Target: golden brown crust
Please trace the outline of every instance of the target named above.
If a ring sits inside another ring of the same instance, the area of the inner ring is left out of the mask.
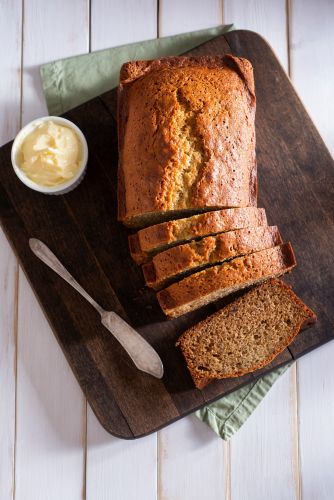
[[[178,282],[173,284],[157,293],[157,298],[164,313],[170,318],[174,318],[220,298],[234,291],[275,276],[282,274],[291,270],[296,264],[295,258],[290,242],[285,244],[269,249],[253,253],[244,257],[239,257],[234,259],[229,262],[217,265],[191,275]]]
[[[209,323],[213,324],[216,321],[218,325],[222,321],[221,317],[223,311],[225,319],[237,309],[240,302],[246,300],[251,294],[255,292],[255,288],[266,287],[281,287],[282,293],[286,293],[289,295],[291,302],[296,304],[300,310],[300,318],[298,323],[291,331],[289,336],[285,338],[283,342],[277,344],[276,348],[272,353],[260,362],[253,365],[251,369],[235,371],[228,373],[224,373],[224,378],[233,378],[242,376],[246,374],[260,369],[267,365],[281,353],[294,339],[301,329],[308,327],[316,321],[316,316],[314,312],[301,301],[287,284],[274,278],[269,280],[265,283],[254,288],[245,295],[236,300],[197,324],[183,333],[176,343],[181,349],[187,363],[187,367],[192,377],[196,387],[202,389],[213,379],[217,379],[217,375],[207,371],[205,377],[198,373],[195,366],[192,363],[188,355],[188,343],[192,336],[202,330],[207,331]]]
[[[188,365],[187,367],[196,388],[200,390],[203,390],[213,379],[206,377],[202,377],[200,376],[192,370],[191,369]]]
[[[238,73],[244,82],[252,98],[255,99],[255,90],[252,64],[247,59],[234,56],[231,53],[223,56],[202,56],[198,57],[178,56],[174,56],[151,60],[147,60],[131,61],[123,64],[120,73],[120,84],[123,85],[131,83],[142,77],[149,72],[156,71],[167,68],[200,67],[204,66],[208,68],[219,68],[226,65]]]
[[[243,80],[254,102],[256,98],[255,95],[255,89],[253,72],[253,68],[249,60],[242,58],[236,57],[230,54],[225,56],[225,63],[229,65],[232,69],[236,71]]]
[[[169,221],[154,225],[139,231],[135,234],[129,236],[129,242],[130,252],[132,257],[136,263],[141,264],[148,261],[150,257],[158,251],[167,247],[205,236],[217,234],[221,232],[239,229],[247,227],[266,226],[267,222],[266,214],[264,208],[247,207],[242,208],[228,209],[208,212],[183,219]]]
[[[254,83],[251,63],[246,60],[229,55],[195,58],[178,57],[128,63],[122,67],[118,98],[119,172],[118,198],[119,202],[119,218],[127,225],[136,227],[146,225],[159,215],[171,211],[183,212],[192,209],[244,206],[256,205],[257,186],[254,119],[255,107]]]
[[[212,236],[206,237],[200,240],[173,247],[154,256],[151,262],[144,264],[142,268],[147,286],[158,289],[177,277],[181,274],[210,265],[216,264],[232,258],[244,255],[282,244],[283,242],[277,226],[259,226],[231,231]]]

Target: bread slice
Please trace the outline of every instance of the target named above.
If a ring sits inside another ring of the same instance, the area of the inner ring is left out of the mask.
[[[204,236],[217,234],[223,232],[249,227],[263,226],[267,225],[267,220],[264,208],[246,207],[241,208],[218,210],[158,224],[141,230],[134,234],[129,236],[129,245],[132,258],[139,264],[146,262],[154,255],[167,248]]]
[[[186,331],[178,340],[177,345],[180,347],[196,387],[201,388],[212,379],[238,377],[266,366],[271,361],[290,344],[301,328],[316,321],[316,315],[294,293],[289,286],[277,279],[272,279],[254,288],[222,309]]]
[[[171,283],[176,278],[180,278],[183,274],[188,274],[192,271],[225,261],[235,257],[244,255],[282,244],[283,242],[277,226],[258,226],[260,227],[246,228],[219,234],[215,236],[208,236],[198,241],[194,241],[168,249],[154,256],[152,261],[143,265],[143,271],[145,279],[147,285],[157,290]]]
[[[128,227],[141,227],[203,211],[232,207],[257,206],[257,173],[255,153],[255,112],[256,102],[254,88],[253,68],[248,60],[229,55],[161,58],[153,61],[135,61],[124,64],[121,70],[118,100],[119,165],[118,176],[118,218]]]
[[[291,270],[296,264],[294,254],[290,242],[285,244],[250,254],[246,256],[236,258],[226,263],[214,266],[193,274],[173,284],[157,293],[159,303],[164,313],[171,318],[175,318],[239,290],[261,282],[269,278],[279,276]]]

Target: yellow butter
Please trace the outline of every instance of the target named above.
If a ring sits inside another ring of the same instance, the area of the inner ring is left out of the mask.
[[[75,131],[68,127],[50,120],[42,123],[26,136],[21,145],[17,156],[19,166],[26,176],[34,182],[42,186],[51,187],[57,186],[65,183],[75,177],[79,170],[82,157],[82,146],[80,140]]]

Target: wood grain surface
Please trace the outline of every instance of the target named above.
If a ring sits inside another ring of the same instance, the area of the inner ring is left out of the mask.
[[[116,189],[117,153],[114,91],[70,111],[66,116],[77,124],[87,137],[90,154],[87,175],[79,188],[64,196],[45,196],[29,190],[15,177],[10,164],[10,143],[0,150],[0,214],[3,227],[15,250],[71,366],[93,410],[106,430],[117,436],[130,439],[150,433],[270,370],[333,338],[334,309],[330,303],[333,292],[333,275],[331,251],[334,241],[333,161],[269,46],[256,33],[236,31],[207,43],[191,52],[195,54],[221,54],[229,52],[249,58],[254,65],[258,107],[257,116],[257,146],[260,182],[260,205],[267,209],[270,223],[278,224],[286,240],[291,239],[300,265],[289,278],[298,294],[318,313],[319,321],[316,327],[300,334],[290,349],[285,351],[268,368],[238,379],[212,382],[203,392],[194,389],[179,352],[174,347],[175,340],[183,330],[215,309],[213,305],[173,321],[167,321],[160,311],[153,293],[145,288],[140,269],[131,261],[127,246],[127,230],[116,221]],[[78,294],[32,255],[27,244],[29,237],[37,237],[49,245],[83,286],[107,309],[114,309],[140,331],[159,352],[164,362],[166,374],[162,382],[137,371],[119,345],[101,325],[96,314]]]

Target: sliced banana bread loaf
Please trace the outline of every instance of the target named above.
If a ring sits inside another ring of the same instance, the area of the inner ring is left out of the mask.
[[[154,256],[152,261],[143,265],[143,271],[145,279],[147,285],[157,290],[167,285],[176,278],[180,278],[183,274],[225,261],[235,257],[244,255],[279,245],[283,243],[277,226],[258,226],[260,227],[246,228],[219,234],[215,236],[208,236],[198,241],[194,241],[168,249]]]
[[[285,244],[233,259],[228,262],[214,266],[193,274],[173,284],[157,293],[157,298],[164,313],[172,319],[239,290],[261,282],[269,278],[279,276],[291,270],[296,264],[294,254],[290,242]]]
[[[119,155],[119,179],[118,184],[119,220],[129,227],[142,227],[169,219],[200,211],[231,207],[257,206],[257,174],[255,154],[255,101],[253,68],[248,60],[228,55],[223,56],[181,57],[164,58],[152,61],[135,61],[124,64],[121,70],[118,107]]]
[[[179,339],[177,344],[181,349],[196,387],[202,388],[212,379],[238,377],[261,368],[269,363],[290,344],[301,328],[316,321],[316,316],[294,293],[289,286],[279,280],[272,279],[251,290],[225,307],[188,330]]]
[[[209,212],[181,219],[174,220],[154,225],[141,230],[134,234],[129,236],[129,245],[132,258],[139,264],[146,262],[155,254],[169,247],[194,239],[209,235],[213,235],[222,232],[249,227],[263,226],[267,225],[267,220],[264,208],[247,207],[242,208],[228,209]]]

